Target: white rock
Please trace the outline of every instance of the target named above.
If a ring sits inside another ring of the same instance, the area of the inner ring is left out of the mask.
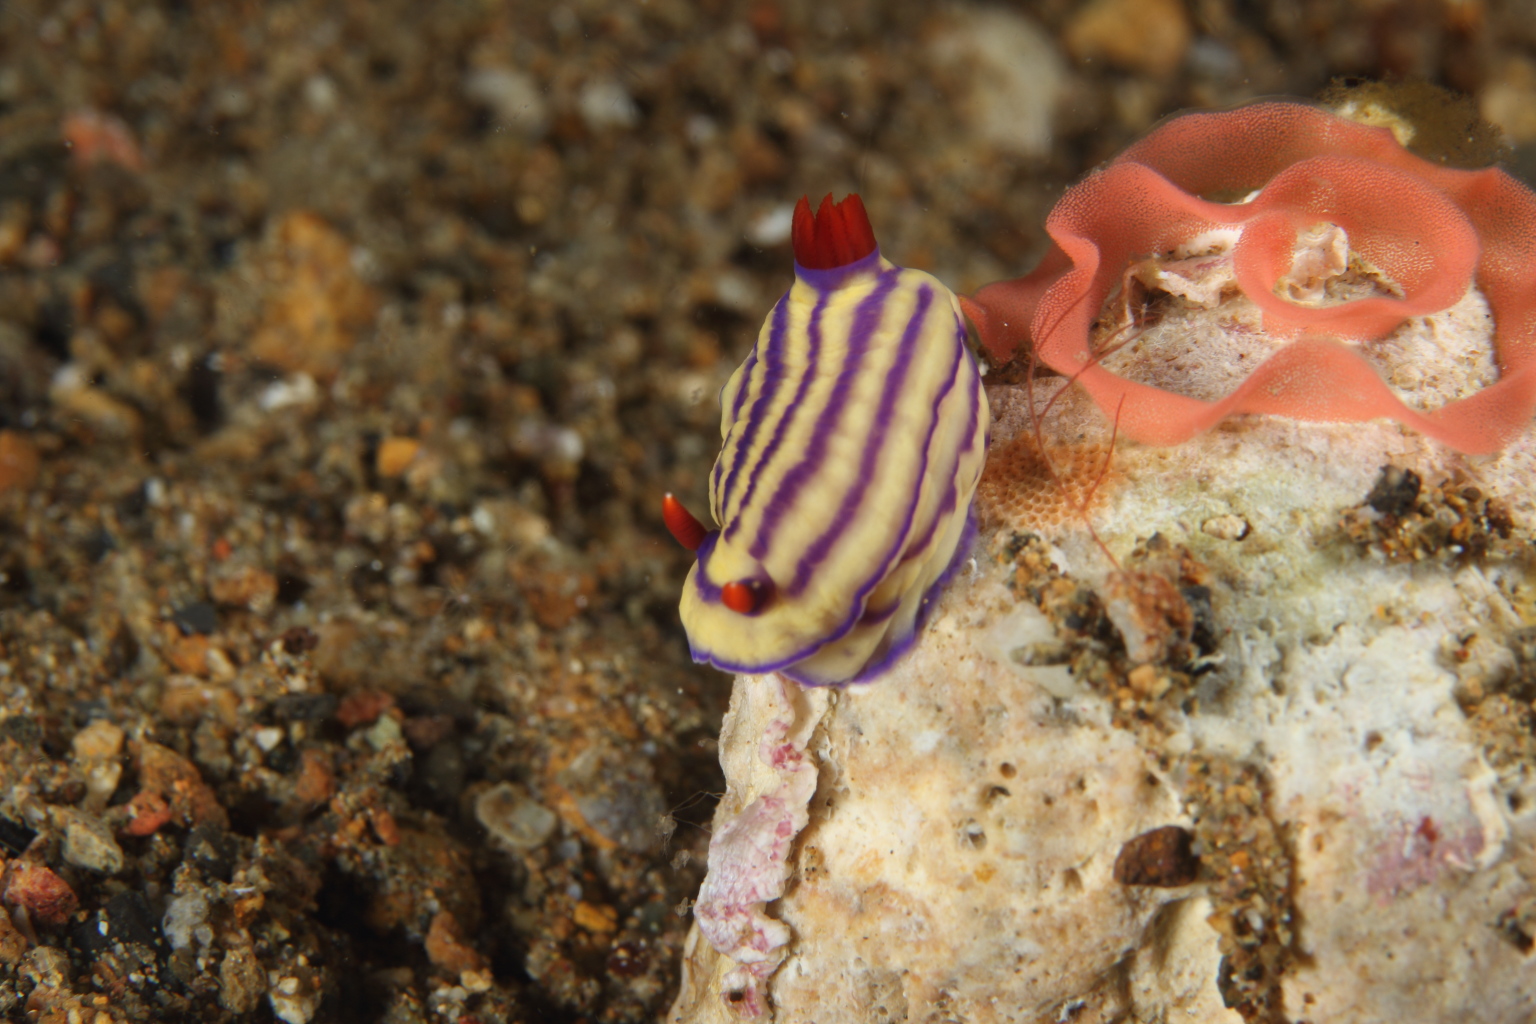
[[[1467,565],[1449,556],[1394,563],[1344,537],[1340,513],[1363,502],[1387,461],[1435,482],[1458,472],[1507,505],[1519,529],[1536,522],[1536,431],[1494,456],[1469,461],[1389,422],[1333,425],[1254,417],[1229,422],[1187,444],[1158,450],[1120,440],[1091,522],[1037,530],[1077,583],[1098,592],[1138,543],[1156,533],[1185,548],[1207,573],[1218,643],[1200,675],[1138,720],[1120,684],[1051,671],[1052,619],[1020,592],[998,554],[1011,531],[1037,528],[984,509],[977,572],[960,574],[915,649],[879,681],[840,691],[803,691],[771,677],[738,677],[720,749],[728,788],[717,813],[711,859],[670,1022],[954,1020],[993,1022],[1241,1021],[1222,999],[1223,929],[1244,929],[1285,949],[1270,993],[1287,1019],[1372,1023],[1536,1020],[1536,969],[1517,929],[1536,902],[1536,765],[1503,750],[1457,695],[1497,685],[1515,669],[1507,641],[1530,613],[1531,567],[1514,553]],[[1223,812],[1196,769],[1215,763],[1242,766],[1258,782],[1221,791],[1249,799],[1258,838],[1200,851],[1206,872],[1195,884],[1163,889],[1117,883],[1114,863],[1126,841],[1161,825],[1201,829]],[[1487,320],[1475,293],[1442,315],[1416,320],[1374,347],[1386,367],[1421,348],[1422,390],[1403,393],[1430,406],[1483,383]],[[1226,324],[1245,338],[1253,318],[1228,306],[1180,312],[1168,336],[1122,350],[1121,371],[1135,371],[1137,351],[1159,366]],[[1107,442],[1111,425],[1079,392],[1070,391],[1040,426],[1048,446]],[[996,447],[1032,430],[1023,387],[990,389]],[[805,737],[794,773],[774,766],[770,733]],[[1246,876],[1277,887],[1274,907],[1233,901]],[[1037,408],[1062,386],[1059,378],[1038,383]],[[723,909],[745,924],[731,932],[714,926]],[[735,842],[740,832],[773,842]]]
[[[580,114],[590,129],[598,131],[614,128],[626,128],[634,126],[639,121],[639,111],[628,91],[618,81],[611,78],[598,78],[586,83],[581,89],[577,99]]]
[[[468,98],[489,108],[498,117],[498,125],[529,138],[540,138],[547,129],[549,117],[547,103],[536,81],[526,72],[504,67],[486,67],[473,70],[466,74],[463,85],[465,94]]]
[[[54,808],[55,823],[63,829],[63,856],[66,862],[80,868],[106,875],[113,875],[123,870],[125,863],[125,856],[110,829],[99,817],[70,808]]]
[[[490,833],[513,850],[525,852],[538,848],[549,839],[558,824],[558,818],[556,814],[535,801],[522,789],[506,781],[479,794],[475,802],[476,818]]]
[[[979,652],[974,639],[1006,616],[1015,602],[995,578],[972,587],[963,609],[954,601],[921,645],[877,684],[843,691],[805,691],[771,677],[740,677],[721,749],[729,787],[717,819],[709,871],[696,912],[705,921],[717,874],[739,871],[716,857],[719,838],[734,824],[801,792],[780,786],[758,749],[769,726],[783,727],[778,705],[759,696],[781,685],[794,700],[827,704],[818,721],[810,708],[794,719],[796,729],[814,723],[815,796],[807,808],[810,823],[786,863],[797,879],[775,906],[777,920],[794,936],[762,1004],[780,1020],[863,1021],[876,1002],[894,1019],[922,1019],[942,1005],[957,1019],[1038,1020],[1101,988],[1126,949],[1134,948],[1163,900],[1127,894],[1110,876],[1122,842],[1153,827],[1184,821],[1172,788],[1130,734],[1112,729],[1100,701],[1061,701],[1030,681],[1018,665]],[[670,1020],[728,1021],[757,1000],[753,960],[722,956],[706,942],[694,941],[685,962],[683,990]],[[784,938],[763,926],[773,955]]]
[[[205,896],[198,892],[193,891],[176,896],[168,902],[162,922],[162,930],[173,950],[180,950],[189,946],[195,939],[204,945],[212,941],[213,935],[208,923],[209,903]]]

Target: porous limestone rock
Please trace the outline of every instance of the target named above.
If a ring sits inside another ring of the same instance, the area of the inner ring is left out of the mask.
[[[1536,653],[1536,579],[1529,528],[1536,520],[1536,437],[1530,432],[1496,456],[1465,458],[1390,422],[1336,425],[1241,417],[1172,449],[1117,442],[1109,468],[1072,453],[1108,451],[1112,425],[1070,388],[1042,414],[1038,435],[1065,473],[1088,476],[1083,514],[1009,496],[1043,486],[1022,476],[982,487],[976,555],[939,602],[919,644],[875,683],[810,692],[774,677],[738,677],[720,750],[729,787],[717,814],[709,868],[670,1021],[962,1022],[1521,1021],[1536,1019]],[[1372,345],[1392,386],[1427,408],[1471,392],[1489,380],[1487,318],[1477,295]],[[1172,299],[1116,357],[1115,372],[1153,377],[1213,332],[1236,331],[1225,352],[1260,344],[1252,312],[1228,296],[1210,305]],[[1163,888],[1115,867],[1129,840],[1165,825],[1188,830],[1200,868],[1194,882]],[[1032,465],[997,455],[1034,442],[1034,417],[1064,385],[1057,378],[992,388],[994,473]],[[1136,604],[1156,578],[1188,602],[1192,628],[1165,617],[1164,655],[1142,664],[1128,657],[1117,624],[1159,621]],[[725,910],[743,924],[724,941],[706,925]],[[783,737],[793,737],[793,772],[783,771]]]

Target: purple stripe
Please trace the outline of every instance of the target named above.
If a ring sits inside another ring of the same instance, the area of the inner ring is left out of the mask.
[[[817,269],[807,268],[795,262],[795,272],[798,279],[819,291],[829,291],[840,287],[850,278],[862,273],[878,271],[881,257],[877,246],[874,251],[850,264],[828,269]]]
[[[703,600],[709,603],[717,603],[720,599],[722,588],[711,583],[708,572],[708,565],[714,549],[720,538],[720,531],[709,531],[701,543],[696,555],[697,563],[696,585]]]
[[[813,571],[821,565],[862,504],[880,457],[886,450],[887,436],[896,407],[906,396],[907,380],[933,298],[933,289],[924,283],[918,288],[916,307],[903,332],[897,361],[886,380],[870,437],[865,443],[857,476],[844,491],[841,503],[829,526],[805,552],[797,563],[794,576],[786,589],[791,596],[801,593]],[[923,475],[926,471],[927,455],[925,447],[922,463],[919,467],[913,505],[909,510],[898,543],[902,543],[910,526],[917,499],[921,494]],[[937,424],[938,402],[930,414],[930,439]],[[956,376],[952,373],[950,385],[941,390],[939,401],[948,393]]]
[[[813,309],[807,327],[807,365],[797,382],[795,392],[785,409],[761,455],[748,471],[746,491],[735,507],[738,513],[751,507],[751,502],[762,476],[761,470],[771,462],[796,416],[800,412],[817,371],[821,353],[822,339],[821,319],[830,300],[830,293],[821,293]],[[723,529],[728,537],[736,535],[740,527],[740,516],[728,514]],[[765,419],[759,409],[754,408],[753,416],[758,419]]]
[[[740,371],[741,384],[737,392],[730,411],[732,430],[736,427],[742,407],[751,388],[752,373],[758,362],[758,346],[754,345]],[[711,474],[711,493],[717,500],[722,496],[719,491],[723,464],[729,460],[718,456]],[[782,330],[777,305],[774,311],[775,327],[770,330]],[[723,392],[726,385],[723,384],[719,398],[723,398]]]
[[[728,517],[728,504],[742,466],[780,383],[785,377],[783,362],[784,339],[787,332],[790,293],[786,292],[775,306],[768,338],[761,346],[754,346],[751,358],[756,359],[759,348],[763,348],[764,371],[761,392],[753,404],[737,443],[723,490],[718,491],[717,509],[722,522]],[[738,416],[750,387],[750,379],[746,379],[738,392],[734,406]],[[717,478],[724,458],[716,461],[715,472]],[[733,422],[733,429],[742,423],[738,417]]]
[[[945,496],[921,540],[908,546],[908,550],[921,550],[928,545],[939,526],[954,510],[958,502],[958,472],[961,459],[974,448],[976,441],[976,428],[979,417],[981,391],[979,384],[970,390],[969,408],[970,412],[965,445],[957,454],[954,467],[950,474]],[[957,344],[965,355],[964,359],[969,362],[969,354],[964,347],[965,336],[963,331],[957,331]]]
[[[848,405],[848,396],[860,374],[861,365],[870,348],[870,341],[883,315],[885,302],[898,283],[900,272],[893,268],[881,273],[874,291],[859,303],[850,331],[847,360],[839,373],[832,391],[818,413],[806,451],[784,478],[765,506],[762,525],[748,549],[752,557],[759,560],[765,558],[782,517],[793,508],[800,491],[822,466],[828,442]],[[812,373],[807,373],[795,401],[799,402],[808,388]],[[782,437],[782,428],[771,444],[775,448]],[[817,308],[819,312],[826,299],[825,293]],[[819,341],[819,332],[812,340]],[[749,507],[745,500],[741,507]]]

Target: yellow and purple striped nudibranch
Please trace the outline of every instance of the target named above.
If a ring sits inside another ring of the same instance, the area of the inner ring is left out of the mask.
[[[837,684],[871,679],[911,644],[927,606],[964,555],[973,534],[972,499],[984,462],[991,416],[955,296],[932,275],[894,266],[880,255],[862,202],[855,194],[834,205],[829,194],[815,215],[804,197],[795,208],[792,231],[796,281],[772,310],[752,351],[721,392],[723,446],[710,479],[711,510],[720,530],[708,531],[668,494],[663,517],[676,538],[699,554],[684,586],[680,612],[695,660],[732,672],[779,671],[806,685]]]

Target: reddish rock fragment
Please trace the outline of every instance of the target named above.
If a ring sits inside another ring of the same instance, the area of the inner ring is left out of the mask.
[[[467,971],[480,971],[485,969],[486,961],[467,941],[457,920],[451,912],[444,910],[435,914],[431,921],[424,945],[430,961],[436,966],[456,977]]]
[[[327,758],[315,749],[305,749],[301,754],[301,763],[294,789],[294,799],[309,806],[318,806],[329,800],[336,793],[336,778]]]
[[[454,732],[455,724],[452,715],[430,715],[410,718],[402,723],[402,730],[413,749],[419,752],[429,750],[450,736]]]
[[[7,903],[23,908],[33,922],[52,928],[58,928],[66,924],[79,906],[78,898],[68,883],[49,868],[35,864],[21,863],[14,868],[6,884],[4,899]]]
[[[214,824],[221,828],[228,827],[227,814],[212,789],[203,782],[197,769],[190,761],[166,747],[147,742],[142,744],[138,758],[138,768],[142,792],[160,795],[169,805],[175,820],[181,825]]]
[[[245,608],[255,613],[265,615],[275,605],[278,589],[277,579],[272,573],[255,566],[244,565],[218,570],[209,581],[210,596],[220,605]]]
[[[132,172],[142,171],[145,167],[144,156],[131,130],[125,122],[117,116],[87,108],[74,111],[64,117],[61,127],[61,133],[78,166],[87,167],[99,163],[110,163]]]
[[[1106,614],[1122,635],[1128,658],[1135,663],[1161,662],[1179,644],[1189,642],[1195,621],[1190,606],[1177,587],[1167,579],[1154,573],[1131,571],[1110,573],[1101,592]]]
[[[157,793],[142,790],[129,801],[128,808],[129,820],[121,830],[124,835],[140,837],[151,835],[173,818],[173,812],[165,799]]]
[[[343,698],[336,711],[336,718],[347,729],[371,723],[395,704],[395,698],[390,694],[377,691],[362,691],[349,694]]]
[[[1165,826],[1141,834],[1125,843],[1117,857],[1113,872],[1114,879],[1121,884],[1169,888],[1187,885],[1196,880],[1200,863],[1192,848],[1193,834],[1178,826]]]
[[[0,434],[0,493],[13,488],[27,490],[35,483],[40,467],[40,458],[36,447],[27,436],[12,430],[2,430]]]
[[[369,819],[375,835],[384,845],[392,847],[399,845],[401,840],[400,829],[394,817],[388,810],[381,808],[375,808],[370,812]]]
[[[376,292],[364,282],[353,267],[351,242],[317,215],[303,210],[287,213],[276,226],[270,246],[271,253],[264,268],[268,284],[262,321],[252,336],[249,351],[253,357],[288,372],[302,372],[324,380],[334,374],[362,331],[372,323],[380,301]]]

